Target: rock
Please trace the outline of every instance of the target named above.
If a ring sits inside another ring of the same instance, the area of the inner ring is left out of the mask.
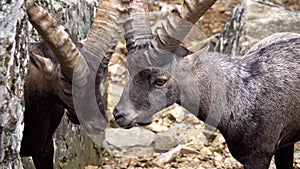
[[[295,151],[294,154],[294,158],[299,158],[299,164],[300,162],[300,151],[298,150],[299,151]]]
[[[120,64],[117,64],[109,66],[109,73],[111,74],[110,78],[112,83],[120,84],[121,85],[125,85],[129,78],[129,74],[128,70],[122,65]]]
[[[86,165],[84,169],[100,169],[96,166],[88,165],[87,167]]]
[[[189,132],[190,132],[191,126],[183,124],[184,123],[175,123],[174,125],[170,127],[169,131],[173,133],[174,136],[176,136],[176,138],[178,141],[179,142],[183,143],[185,139],[186,139]]]
[[[214,161],[215,165],[220,166],[223,164],[223,160],[224,160],[222,156],[218,153],[215,152],[214,155]]]
[[[108,118],[109,120],[113,119],[112,113],[115,106],[118,102],[120,98],[124,88],[125,87],[117,84],[111,83],[110,83],[108,87],[107,105],[108,114]]]
[[[165,164],[166,163],[170,162],[180,154],[199,154],[199,152],[193,149],[188,147],[185,145],[178,145],[178,146],[165,153],[164,153],[158,157],[153,160],[153,163],[159,166],[161,166]]]
[[[196,158],[192,161],[196,163],[197,163],[201,161],[199,158]]]
[[[102,165],[101,168],[104,169],[113,169],[115,168],[109,165]]]
[[[131,147],[127,149],[121,153],[118,154],[122,157],[131,158],[145,158],[152,157],[154,153],[154,148],[150,146],[148,147],[134,146],[136,147]]]
[[[171,149],[178,144],[176,139],[173,133],[171,132],[165,132],[163,133],[158,133],[156,136],[154,143],[154,148],[156,152],[163,152],[167,151]]]
[[[205,124],[205,126],[203,130],[203,133],[207,139],[207,140],[212,141],[215,139],[218,133],[217,134],[217,130],[216,128],[211,126],[207,124]]]
[[[274,162],[272,160],[269,167],[269,169],[276,169],[276,166]]]
[[[203,134],[203,129],[201,128],[195,128],[190,124],[179,123],[175,123],[174,125],[170,127],[169,132],[172,132],[176,138],[177,142],[180,143],[189,143],[191,142],[205,140],[206,138]]]
[[[200,154],[200,152],[193,148],[186,146],[181,146],[181,152],[180,150],[181,154]]]
[[[181,123],[185,118],[185,111],[181,106],[177,106],[172,110],[171,109],[170,113],[174,118],[177,123]]]
[[[245,16],[244,35],[245,39],[242,42],[242,52],[247,51],[251,47],[257,42],[265,37],[278,32],[296,32],[300,33],[300,12],[286,10],[282,7],[265,1],[244,0]]]
[[[226,164],[230,164],[239,163],[236,159],[232,157],[227,157],[229,158],[225,158],[224,163]]]
[[[128,163],[130,162],[126,159],[120,159],[119,165],[117,166],[121,169],[125,169],[128,168]]]
[[[214,160],[218,162],[222,162],[223,161],[223,157],[218,153],[215,152],[214,155]]]
[[[203,147],[200,151],[200,155],[204,157],[213,155],[212,151],[208,148],[207,147]]]
[[[153,122],[149,125],[145,126],[146,129],[156,132],[165,132],[169,130],[169,128],[165,126],[159,124],[155,122]]]
[[[28,69],[28,63],[29,59],[27,51],[27,36],[29,31],[25,13],[24,10],[25,5],[24,1],[6,1],[0,0],[0,67],[0,139],[0,168],[10,169],[14,168],[23,169],[22,162],[19,153],[21,144],[20,139],[22,138],[24,125],[23,121],[24,111],[24,81],[26,73]]]
[[[296,157],[295,156],[295,152],[294,155],[295,163],[300,164],[300,159]]]
[[[226,143],[225,139],[224,138],[221,134],[218,134],[214,140],[213,141],[211,145],[213,147],[222,147],[224,143]]]
[[[81,168],[82,166],[87,164],[96,166],[100,164],[99,157],[99,153],[101,153],[100,144],[98,144],[102,142],[103,138],[94,136],[93,138],[88,136],[84,131],[81,126],[75,125],[70,122],[65,115],[61,121],[55,135],[55,145],[56,149],[55,154],[55,168],[61,168],[68,169]],[[97,139],[97,141],[93,142],[94,139]]]
[[[105,131],[105,135],[104,146],[106,142],[106,144],[111,145],[117,148],[122,149],[130,147],[139,146],[149,146],[154,142],[155,138],[155,133],[140,127],[134,127],[130,129],[113,128],[109,128]]]

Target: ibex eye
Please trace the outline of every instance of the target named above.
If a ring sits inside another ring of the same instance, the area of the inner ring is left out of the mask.
[[[155,85],[160,86],[162,86],[166,83],[167,79],[156,79],[155,84]]]

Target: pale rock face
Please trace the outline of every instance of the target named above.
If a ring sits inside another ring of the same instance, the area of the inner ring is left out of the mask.
[[[119,128],[113,129],[115,128],[110,128],[106,130],[105,134],[105,138],[104,142],[117,148],[123,149],[125,148],[137,146],[142,146],[146,147],[151,145],[153,142],[155,138],[155,134],[152,132],[143,128],[137,127],[133,128],[128,130]]]
[[[174,134],[168,133],[169,132],[165,132],[163,133],[159,133],[157,134],[155,139],[154,146],[156,152],[162,152],[167,151],[171,149],[177,145],[178,144]]]
[[[276,5],[271,3],[251,0],[245,0],[243,1],[245,12],[245,19],[244,23],[245,23],[243,31],[244,37],[241,42],[242,53],[249,50],[253,45],[262,39],[266,37],[275,33],[282,32],[291,32],[300,33],[300,11],[294,11],[286,10],[281,6]]]

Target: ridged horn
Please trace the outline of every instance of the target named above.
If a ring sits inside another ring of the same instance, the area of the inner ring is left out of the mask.
[[[93,22],[92,28],[84,45],[81,51],[82,55],[84,55],[88,62],[96,58],[100,59],[101,64],[107,66],[118,40],[118,28],[116,22],[119,18],[120,14],[120,11],[117,6],[118,3],[114,1],[105,0],[103,1],[99,1],[99,7],[96,14],[95,18]]]
[[[143,46],[149,42],[153,39],[153,35],[150,26],[148,12],[149,12],[147,0],[130,0],[128,9],[128,13],[126,21],[124,25],[125,34],[125,38],[128,51],[138,46]]]
[[[106,109],[105,104],[103,98],[104,97],[102,88],[100,88],[106,78],[107,74],[108,63],[110,59],[118,40],[118,25],[117,21],[120,19],[121,13],[119,7],[120,3],[116,1],[112,0],[100,0],[99,3],[99,7],[97,10],[96,16],[93,23],[92,28],[85,43],[81,51],[82,54],[85,58],[88,64],[90,72],[87,85],[81,88],[73,87],[72,89],[74,106],[79,120],[85,131],[89,134],[96,135],[100,133],[107,127],[108,121],[106,113]],[[95,142],[100,141],[98,140],[94,140]],[[100,93],[102,90],[102,94]]]
[[[158,43],[159,48],[166,49],[164,50],[172,51],[177,48],[189,32],[194,24],[198,21],[201,16],[217,1],[215,0],[184,0],[183,4],[182,5],[181,10],[176,10],[172,14],[168,16],[167,21],[163,23],[162,28],[157,32],[158,36],[156,40]]]
[[[87,76],[89,72],[88,66],[80,52],[72,41],[69,35],[63,29],[59,28],[55,19],[45,10],[34,3],[34,0],[28,0],[26,2],[28,18],[34,27],[47,43],[59,61],[62,70],[65,75],[74,85],[79,86],[84,86],[87,82]],[[73,76],[74,73],[77,76]]]

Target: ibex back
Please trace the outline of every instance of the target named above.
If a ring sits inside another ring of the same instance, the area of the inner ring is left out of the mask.
[[[180,104],[200,119],[218,128],[226,140],[232,155],[248,169],[267,169],[274,154],[277,168],[282,169],[293,168],[293,153],[294,143],[300,139],[300,35],[293,33],[278,33],[266,38],[258,43],[246,54],[242,57],[231,57],[220,54],[203,51],[188,55],[182,58],[177,58],[165,66],[147,66],[137,71],[131,70],[131,77],[125,89],[121,98],[114,111],[115,120],[121,127],[129,128],[137,124],[147,124],[151,122],[152,115],[164,108],[174,103]],[[136,64],[129,59],[128,63],[129,67]],[[141,52],[142,56],[148,52]]]

